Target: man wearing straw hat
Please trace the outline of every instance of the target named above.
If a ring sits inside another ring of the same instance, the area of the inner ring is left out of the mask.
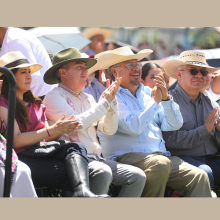
[[[95,55],[102,52],[104,49],[105,43],[104,41],[108,38],[109,38],[112,33],[112,31],[107,29],[101,28],[89,28],[82,32],[82,34],[90,40],[91,40],[91,44],[90,42],[89,46],[90,47],[86,50],[81,51],[85,53],[88,55]]]
[[[118,125],[118,110],[117,101],[115,98],[121,79],[117,78],[117,81],[107,88],[103,93],[98,103],[97,104],[91,95],[81,92],[87,82],[87,70],[94,65],[97,61],[91,58],[83,58],[77,48],[67,48],[54,55],[53,61],[53,65],[45,74],[44,79],[46,83],[51,84],[59,83],[58,87],[54,89],[45,96],[44,103],[46,106],[46,115],[48,119],[48,122],[54,124],[59,116],[66,114],[66,118],[74,114],[75,119],[83,123],[83,128],[77,131],[71,132],[60,137],[61,140],[67,140],[73,142],[80,142],[84,144],[87,150],[87,155],[89,159],[90,185],[91,191],[94,193],[104,192],[100,194],[106,194],[111,182],[114,184],[122,187],[118,196],[121,197],[140,197],[146,180],[146,177],[141,169],[128,165],[120,164],[114,161],[104,159],[101,154],[102,150],[96,135],[96,131],[100,131],[110,136],[116,132]]]
[[[140,168],[144,171],[147,178],[145,186],[141,196],[146,197],[163,197],[167,185],[173,188],[178,192],[183,195],[191,197],[211,197],[211,193],[207,174],[203,171],[187,163],[175,156],[171,156],[170,152],[166,150],[164,141],[162,135],[162,131],[169,131],[178,130],[182,125],[182,118],[178,105],[171,100],[167,92],[166,85],[164,79],[161,75],[155,76],[156,80],[156,84],[152,91],[148,87],[150,95],[147,95],[143,90],[140,82],[141,76],[141,65],[138,61],[149,55],[153,50],[142,50],[137,54],[133,54],[129,47],[121,47],[121,48],[101,53],[97,57],[97,64],[92,68],[97,69],[104,69],[108,68],[113,81],[118,77],[122,77],[121,85],[117,94],[119,109],[118,130],[114,135],[109,136],[101,132],[97,132],[103,149],[103,155],[107,158],[114,160],[120,163],[128,164],[136,166]]]
[[[200,92],[201,88],[205,85],[207,75],[217,71],[220,68],[216,68],[206,65],[205,55],[203,52],[193,51],[185,51],[180,54],[179,60],[172,60],[168,61],[164,64],[164,68],[167,74],[176,79],[178,79],[178,83],[175,89],[170,91],[174,101],[179,104],[181,113],[183,117],[183,126],[177,131],[170,131],[162,133],[165,141],[166,141],[166,147],[170,150],[173,155],[176,155],[193,165],[207,172],[209,177],[211,188],[215,185],[220,186],[220,155],[218,154],[220,147],[220,122],[219,118],[220,114],[217,103],[213,101],[206,95]]]

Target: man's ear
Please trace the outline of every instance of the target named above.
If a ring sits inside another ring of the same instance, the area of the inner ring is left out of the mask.
[[[111,73],[115,76],[113,77],[117,78],[117,74],[116,69],[115,67],[111,67]]]
[[[140,81],[143,85],[144,81],[141,77]]]
[[[63,68],[59,69],[59,71],[60,77],[65,78],[66,78],[66,73],[65,69],[61,69]]]
[[[177,69],[176,73],[178,80],[178,82],[181,78],[182,71],[178,70]]]

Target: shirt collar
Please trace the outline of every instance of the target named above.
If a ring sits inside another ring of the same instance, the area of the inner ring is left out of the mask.
[[[96,84],[97,80],[98,79],[94,78],[91,83],[91,85],[92,85]]]
[[[78,98],[79,98],[80,95],[82,92],[80,92],[80,94],[76,94],[78,93],[76,93],[70,89],[62,83],[60,83],[59,82],[58,87],[60,87],[70,93],[74,96]]]
[[[179,84],[179,82],[176,86],[175,90],[177,90],[179,94],[180,94],[183,99],[187,104],[191,102],[195,102],[184,90]],[[201,98],[201,92],[199,92],[199,96],[196,102],[198,101],[200,104]]]
[[[119,87],[119,91],[121,91],[125,93],[130,94],[133,96],[129,90],[120,86]],[[140,83],[136,91],[136,97],[137,95],[138,94],[139,94],[141,90],[142,86],[142,84]]]

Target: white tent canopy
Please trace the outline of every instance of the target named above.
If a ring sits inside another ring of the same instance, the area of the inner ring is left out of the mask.
[[[75,27],[37,27],[35,28],[29,29],[28,32],[29,32],[35,36],[41,41],[45,48],[51,50],[53,54],[57,53],[57,52],[66,48],[72,47],[76,47],[80,50],[89,44],[91,41],[84,37],[79,30],[79,28]]]

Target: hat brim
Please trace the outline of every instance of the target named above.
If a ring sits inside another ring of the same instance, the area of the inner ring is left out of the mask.
[[[76,59],[72,59],[63,61],[53,66],[45,72],[44,77],[44,82],[51,85],[54,84],[60,83],[59,82],[59,81],[55,75],[56,70],[58,69],[65,64],[72,62],[79,61],[84,62],[86,66],[87,70],[93,66],[97,63],[96,59],[88,58],[78,58]]]
[[[166,61],[164,64],[164,69],[166,74],[175,79],[177,79],[177,77],[176,72],[179,66],[184,65],[190,65],[194,66],[203,67],[207,68],[207,70],[210,74],[215,72],[219,70],[220,70],[220,66],[219,68],[212,67],[207,65],[197,64],[192,64],[187,62],[176,60],[169,60],[171,61]]]
[[[21,64],[19,65],[11,68],[7,68],[10,70],[24,67],[30,67],[31,71],[31,75],[32,74],[36,72],[42,68],[43,66],[39,64]],[[2,76],[3,75],[0,71],[0,76]]]
[[[111,66],[112,66],[125,61],[134,59],[141,60],[145,57],[152,53],[154,51],[146,49],[148,50],[143,50],[138,53],[139,54],[127,55],[123,55],[112,53],[106,53],[97,58],[97,63],[92,68],[88,70],[88,75],[89,75],[94,72],[98,70],[107,69]]]
[[[109,38],[112,33],[112,31],[107,29],[96,29],[90,28],[86,30],[82,33],[86,38],[90,39],[95,36],[98,35],[103,35],[105,40]]]

